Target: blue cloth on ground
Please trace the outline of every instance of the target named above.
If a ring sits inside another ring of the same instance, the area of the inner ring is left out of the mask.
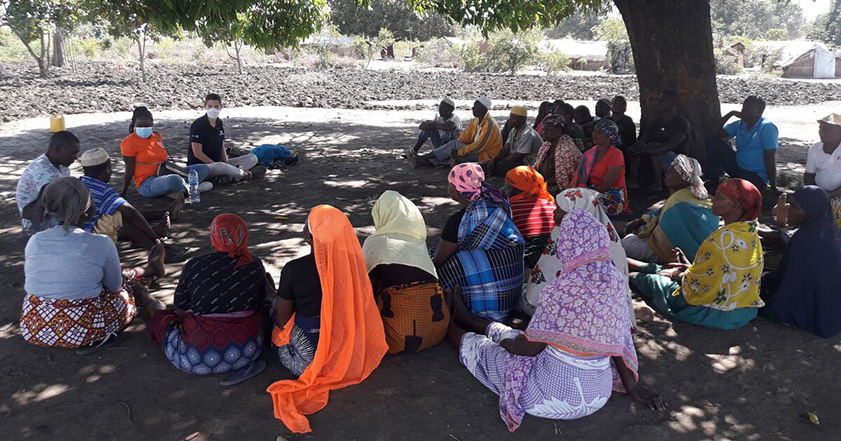
[[[281,145],[263,144],[251,150],[250,153],[257,156],[260,164],[266,167],[271,167],[274,161],[279,159],[281,160],[291,158],[293,155],[288,149]]]

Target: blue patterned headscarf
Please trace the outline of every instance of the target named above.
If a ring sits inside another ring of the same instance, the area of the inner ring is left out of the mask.
[[[595,123],[594,127],[594,131],[597,130],[601,131],[608,136],[613,146],[619,146],[623,143],[619,135],[619,130],[617,125],[612,119],[608,118],[602,118]]]

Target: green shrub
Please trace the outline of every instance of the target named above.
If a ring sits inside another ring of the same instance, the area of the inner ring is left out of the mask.
[[[743,72],[743,68],[735,60],[732,56],[725,55],[721,49],[716,49],[715,52],[716,73],[720,75],[738,75]]]
[[[548,75],[551,75],[570,70],[570,59],[563,53],[555,51],[543,52],[538,54],[536,60],[538,67]]]
[[[0,61],[21,61],[30,59],[30,56],[22,42],[9,30],[5,28],[0,28]]]
[[[460,55],[462,67],[465,71],[474,72],[478,71],[487,72],[507,72],[512,75],[524,67],[538,62],[537,33],[527,33],[516,34],[507,30],[492,35],[488,40],[475,40],[461,48]]]

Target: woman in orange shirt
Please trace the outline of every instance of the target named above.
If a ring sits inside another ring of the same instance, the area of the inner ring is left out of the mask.
[[[593,140],[594,146],[585,153],[571,184],[570,188],[584,187],[599,191],[602,195],[600,201],[609,216],[614,216],[622,213],[627,207],[627,191],[625,181],[625,166],[623,152],[615,147],[621,144],[617,125],[612,120],[605,118],[596,122],[593,131]]]
[[[158,172],[161,165],[169,156],[163,145],[162,136],[152,130],[153,120],[151,112],[145,107],[137,107],[134,111],[130,128],[131,134],[124,139],[121,144],[121,151],[126,167],[121,195],[125,196],[132,179],[134,179],[137,190],[143,197],[157,197],[178,191],[188,192],[188,185],[184,178],[176,174],[159,176]],[[190,166],[197,171],[200,183],[199,192],[209,191],[213,187],[211,183],[203,181],[207,178],[210,171],[209,166],[201,164]]]

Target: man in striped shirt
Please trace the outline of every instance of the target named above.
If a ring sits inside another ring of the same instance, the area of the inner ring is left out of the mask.
[[[184,204],[184,197],[181,192],[167,211],[156,213],[147,213],[146,217],[115,191],[109,183],[111,176],[111,164],[110,157],[103,148],[95,148],[82,153],[80,160],[85,175],[79,179],[86,184],[91,191],[93,202],[96,208],[96,215],[84,225],[84,229],[91,232],[108,236],[116,243],[118,238],[131,241],[133,246],[139,247],[150,250],[157,240],[167,234],[170,224],[170,220],[176,218]],[[153,228],[148,222],[145,217],[161,219]]]

